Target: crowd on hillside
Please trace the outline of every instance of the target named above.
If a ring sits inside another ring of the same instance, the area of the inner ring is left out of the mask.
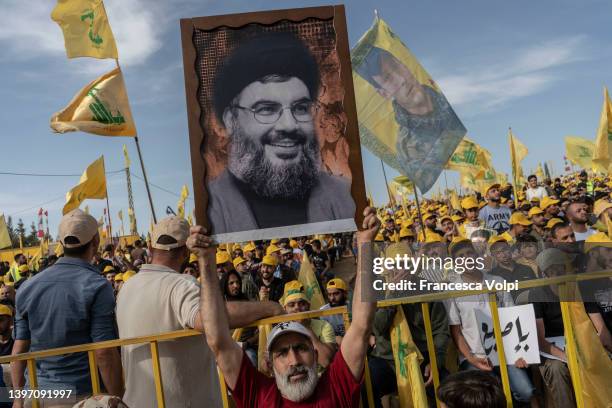
[[[139,240],[126,247],[101,244],[95,219],[77,209],[63,216],[58,232],[64,253],[43,258],[37,271],[31,271],[25,255],[16,254],[14,264],[0,264],[3,284],[0,290],[0,356],[93,342],[155,334],[189,328],[205,331],[205,335],[158,343],[166,407],[222,406],[217,365],[224,374],[236,406],[254,406],[268,400],[271,406],[353,406],[364,395],[362,358],[367,355],[375,407],[397,406],[397,385],[391,331],[398,307],[378,308],[362,299],[356,288],[361,274],[342,272],[361,268],[363,243],[372,241],[388,253],[461,258],[484,257],[485,269],[470,268],[460,275],[441,268],[419,269],[412,279],[472,282],[527,280],[611,269],[609,220],[612,216],[612,181],[582,172],[542,183],[532,174],[522,190],[515,192],[511,185],[492,184],[483,193],[460,196],[458,205],[449,198],[399,204],[393,203],[367,213],[363,232],[278,239],[213,246],[205,231],[193,229],[180,217],[167,217],[154,226],[149,242]],[[492,365],[485,354],[473,310],[488,311],[487,294],[429,303],[431,327],[442,386],[434,390],[422,308],[417,302],[401,305],[415,345],[422,356],[421,371],[431,407],[435,405],[434,394],[449,407],[505,407],[505,398],[499,382],[499,368]],[[533,303],[540,351],[550,354],[535,368],[522,359],[508,362],[507,370],[515,406],[575,406],[575,399],[565,351],[546,339],[565,334],[558,293],[552,285],[529,290],[498,292],[498,307]],[[156,395],[150,348],[139,344],[95,351],[105,392],[120,397],[128,407],[154,407]],[[38,388],[73,388],[78,399],[86,399],[92,392],[87,353],[77,353],[37,361]],[[353,310],[351,329],[346,328],[341,314],[276,325],[268,332],[261,327],[241,330],[239,338],[228,340],[229,328],[239,328],[265,317],[312,310],[312,292],[303,279],[306,256],[326,302],[320,309],[349,305]],[[609,278],[580,286],[590,300],[583,303],[603,348],[612,354],[612,292]],[[15,362],[3,377],[14,388],[28,387],[24,364]],[[406,277],[401,270],[384,278],[394,282]]]

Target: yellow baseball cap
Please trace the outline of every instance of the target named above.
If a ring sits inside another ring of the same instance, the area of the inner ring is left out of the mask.
[[[552,229],[554,225],[565,222],[562,219],[558,218],[553,218],[549,220],[546,225],[545,228],[550,229]]]
[[[498,183],[492,183],[494,184],[489,185],[485,191],[485,194],[489,192],[489,190],[490,190],[494,188],[500,189],[501,185]]]
[[[560,200],[556,200],[549,197],[545,197],[541,200],[540,204],[540,208],[543,210],[554,204],[558,204]]]
[[[257,248],[256,247],[253,243],[249,242],[248,244],[244,246],[243,251],[244,252],[248,252],[253,251]]]
[[[512,214],[510,219],[509,222],[510,225],[515,225],[517,224],[525,226],[529,226],[533,224],[522,212],[518,211],[517,211]]]
[[[464,210],[466,209],[477,208],[479,207],[479,203],[477,199],[473,196],[469,196],[464,198],[461,202],[461,206]]]
[[[490,246],[491,245],[492,245],[499,242],[506,242],[507,244],[507,241],[503,236],[499,235],[495,235],[490,237],[488,242]]]
[[[269,255],[274,252],[279,251],[280,251],[281,248],[273,244],[269,245],[266,250],[266,255]]]
[[[105,274],[111,272],[116,272],[116,271],[114,267],[110,265],[107,265],[104,269],[102,273],[103,274]]]
[[[262,261],[261,263],[265,265],[273,266],[273,267],[277,266],[277,263],[276,258],[270,255],[265,255],[267,256],[264,256]]]
[[[612,208],[612,202],[608,201],[604,199],[600,199],[595,202],[593,211],[594,215],[598,217],[606,210],[609,208]]]
[[[348,290],[347,284],[342,279],[338,278],[334,278],[329,281],[326,286],[326,289],[335,288],[340,289],[346,291]]]
[[[463,221],[465,218],[462,216],[457,214],[455,215],[454,215],[450,218],[454,221],[453,222],[457,223]]]
[[[536,206],[534,206],[529,210],[528,215],[530,217],[532,217],[536,215],[543,214],[544,212],[543,210]]]
[[[216,264],[219,265],[221,265],[230,262],[230,256],[228,252],[226,251],[218,251],[216,254]]]
[[[119,273],[115,276],[114,280],[117,281],[123,281],[123,273]]]
[[[413,231],[408,227],[404,227],[400,229],[400,239],[406,237],[415,237],[415,235]]]
[[[598,232],[588,237],[585,241],[584,248],[586,254],[593,249],[599,247],[612,248],[612,241],[605,232]]]
[[[438,234],[434,232],[432,232],[426,231],[425,238],[425,243],[435,243],[442,242],[443,238]],[[422,233],[420,233],[418,237],[422,238]]]
[[[232,263],[233,263],[235,269],[239,264],[246,262],[246,260],[239,256],[235,258]]]
[[[451,216],[447,215],[445,215],[441,217],[439,221],[441,223],[445,220],[450,220],[454,222]]]
[[[189,258],[188,263],[191,263],[189,264],[196,262],[198,262],[198,256],[196,254],[192,253],[191,253]]]
[[[292,239],[291,239],[289,243],[289,246],[293,249],[297,249],[299,246],[298,242],[296,240]]]
[[[0,316],[2,315],[13,316],[13,312],[11,308],[9,306],[2,304],[0,304]]]
[[[232,247],[232,251],[234,251],[242,249],[241,245],[236,243],[236,245],[235,243]]]
[[[124,272],[122,278],[124,282],[126,282],[132,277],[136,274],[136,272],[132,270],[127,270],[129,271]]]
[[[472,242],[468,239],[464,237],[454,237],[449,245],[448,250],[448,251],[451,255],[453,251],[456,246],[462,243],[470,243]]]
[[[284,287],[283,306],[286,306],[288,302],[303,300],[309,303],[311,303],[304,292],[304,286],[300,281],[294,280],[293,281],[287,282]]]

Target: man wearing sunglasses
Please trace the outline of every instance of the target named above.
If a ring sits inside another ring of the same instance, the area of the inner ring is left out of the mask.
[[[227,58],[218,72],[214,85],[213,104],[218,122],[225,128],[229,139],[227,168],[219,177],[208,184],[209,200],[208,214],[216,234],[338,220],[353,220],[355,205],[350,193],[349,180],[321,172],[321,156],[315,121],[319,88],[319,74],[317,62],[304,43],[289,33],[266,33],[241,43]]]

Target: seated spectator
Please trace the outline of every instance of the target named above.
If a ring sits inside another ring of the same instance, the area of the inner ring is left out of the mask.
[[[575,403],[571,378],[566,362],[567,358],[564,350],[551,343],[547,338],[560,336],[564,336],[564,328],[558,294],[558,289],[556,285],[536,287],[529,292],[529,302],[533,304],[536,320],[536,324],[540,351],[550,354],[562,360],[543,358],[539,368],[548,392],[546,398],[555,408],[574,407]],[[549,248],[540,253],[536,259],[543,278],[549,278],[566,275],[566,265],[569,261],[565,253],[556,248]]]
[[[347,304],[348,296],[348,286],[341,278],[334,278],[328,282],[326,289],[327,295],[329,302],[320,308],[322,310],[326,310],[335,307],[345,306]],[[336,342],[339,346],[345,333],[344,319],[342,314],[335,314],[337,315],[323,316],[320,318],[325,321],[326,321],[332,325],[336,339]]]
[[[451,335],[459,353],[461,370],[480,370],[490,372],[494,370],[499,372],[499,367],[493,367],[484,350],[480,335],[480,331],[474,310],[479,309],[484,313],[490,315],[490,310],[488,298],[488,294],[480,294],[447,299],[448,317]],[[537,404],[534,394],[534,388],[525,369],[527,365],[524,359],[520,358],[512,365],[506,365],[511,389],[514,399],[519,402]],[[466,269],[462,274],[452,273],[449,280],[453,282],[476,283],[492,282],[503,283],[503,278],[485,273],[475,267],[468,269],[466,263]],[[476,258],[476,252],[472,246],[471,242],[465,242],[451,248],[451,255],[455,258]],[[498,307],[515,306],[509,293],[505,291],[496,292]]]
[[[297,321],[310,331],[313,345],[318,355],[317,361],[320,367],[325,368],[328,366],[333,357],[337,347],[335,341],[334,330],[331,324],[323,320],[314,318]],[[283,306],[287,314],[305,312],[310,310],[310,303],[304,291],[304,288],[301,282],[295,280],[288,282],[285,286],[283,300]]]
[[[538,239],[531,235],[524,235],[518,238],[516,246],[519,256],[516,260],[516,262],[522,265],[528,266],[532,270],[534,277],[538,277],[539,275],[537,264],[535,260],[538,254],[544,248],[540,248]]]
[[[242,283],[240,274],[236,270],[231,270],[224,275],[220,282],[220,286],[226,301],[245,301],[250,300],[242,292]]]
[[[372,241],[380,225],[373,209],[367,208],[364,214],[363,231],[358,232],[360,249],[353,307],[353,321],[345,336],[340,352],[336,353],[330,365],[319,379],[317,375],[317,353],[314,347],[311,332],[297,322],[281,322],[270,333],[266,347],[268,354],[267,362],[274,373],[274,379],[262,375],[249,363],[242,350],[231,337],[226,309],[221,294],[215,284],[215,278],[212,240],[204,235],[202,227],[194,227],[190,240],[190,249],[197,252],[203,265],[201,309],[208,312],[201,315],[206,332],[206,339],[216,358],[218,366],[225,378],[237,407],[287,406],[354,407],[359,406],[359,396],[369,335],[376,306],[376,302],[367,302],[362,297],[362,293],[371,288],[371,273],[364,273],[372,268],[370,252],[364,261],[363,245]]]
[[[530,280],[536,277],[532,269],[525,265],[515,262],[512,257],[510,245],[502,238],[504,236],[499,236],[494,238],[493,238],[490,247],[490,251],[496,261],[496,265],[490,272],[491,275],[497,276],[509,282]],[[520,290],[514,290],[511,294],[515,302],[518,296],[524,289]]]
[[[258,300],[258,288],[254,281],[252,276],[247,267],[248,261],[240,257],[236,257],[233,261],[234,268],[239,274],[241,279],[242,285],[241,291],[249,300],[253,301]]]
[[[437,393],[441,408],[507,408],[507,403],[506,398],[501,384],[498,378],[486,372],[470,371],[462,371],[449,376],[440,384]]]
[[[220,281],[226,273],[233,269],[229,253],[224,250],[219,250],[216,255],[216,267],[218,278]]]

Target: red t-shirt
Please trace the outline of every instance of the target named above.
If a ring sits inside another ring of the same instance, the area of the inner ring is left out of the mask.
[[[303,408],[307,407],[318,408],[346,408],[359,407],[360,387],[362,381],[355,380],[346,363],[340,350],[335,355],[329,367],[321,376],[311,397],[304,401],[297,403],[284,399],[278,389],[274,378],[270,378],[256,370],[246,355],[243,355],[239,376],[235,387],[232,393],[237,408],[264,408]]]

